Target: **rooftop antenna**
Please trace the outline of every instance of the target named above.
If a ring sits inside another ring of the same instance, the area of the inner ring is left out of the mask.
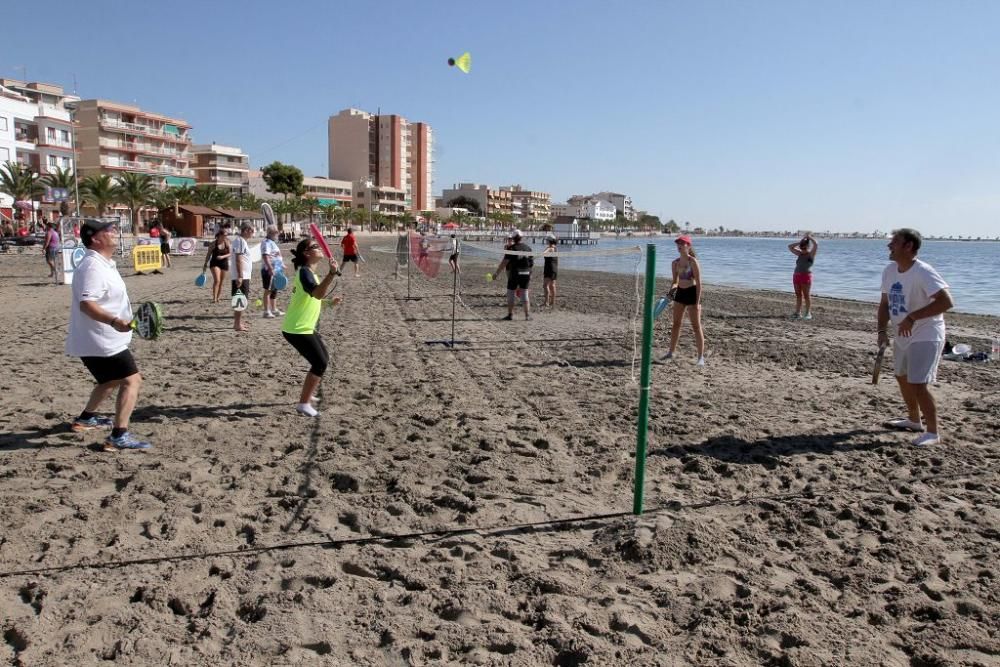
[[[73,92],[74,96],[78,96],[77,78],[74,72],[73,77]]]

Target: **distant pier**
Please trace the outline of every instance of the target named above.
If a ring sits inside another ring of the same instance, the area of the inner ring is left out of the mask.
[[[521,231],[522,239],[529,243],[545,243],[547,238],[554,236],[558,245],[596,245],[601,237],[601,232],[583,232],[565,233],[534,231]],[[508,231],[485,231],[457,230],[453,232],[457,237],[470,242],[504,242],[508,237]],[[452,232],[443,229],[440,236],[449,236]]]

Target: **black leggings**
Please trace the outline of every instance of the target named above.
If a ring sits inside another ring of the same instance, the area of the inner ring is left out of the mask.
[[[306,334],[294,334],[282,332],[285,339],[311,364],[310,373],[319,377],[323,376],[327,368],[329,360],[329,355],[321,337],[318,333]]]

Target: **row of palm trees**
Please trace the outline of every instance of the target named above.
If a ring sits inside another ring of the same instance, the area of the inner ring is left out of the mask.
[[[113,177],[107,174],[90,175],[82,178],[77,185],[73,170],[57,168],[45,175],[37,175],[29,167],[8,160],[0,168],[0,191],[13,197],[15,201],[29,201],[41,199],[46,188],[63,189],[69,194],[69,201],[60,203],[60,212],[65,215],[74,208],[69,202],[75,201],[77,187],[81,205],[100,217],[118,204],[129,208],[133,220],[139,221],[142,212],[154,209],[159,212],[185,204],[196,205],[217,209],[259,210],[262,201],[253,195],[236,193],[209,185],[190,185],[161,188],[151,175],[126,172]],[[380,213],[333,204],[323,204],[317,199],[309,197],[292,197],[270,202],[280,219],[306,219],[310,221],[321,221],[339,226],[366,226],[370,223],[375,228],[384,225],[391,230],[396,223],[414,222],[410,220],[390,217]]]

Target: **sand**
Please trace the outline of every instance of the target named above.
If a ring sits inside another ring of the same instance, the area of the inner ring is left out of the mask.
[[[879,424],[902,411],[890,370],[876,387],[869,384],[875,329],[873,304],[818,298],[813,322],[790,322],[791,294],[706,287],[704,312],[710,363],[696,368],[691,331],[685,328],[676,360],[654,366],[644,516],[631,516],[638,388],[634,338],[635,281],[628,277],[560,270],[561,309],[506,323],[498,285],[480,279],[487,269],[468,260],[456,331],[458,349],[424,343],[451,336],[450,273],[430,282],[399,280],[392,278],[393,256],[371,250],[382,241],[362,237],[362,276],[339,281],[345,304],[325,312],[320,327],[334,358],[313,421],[292,412],[306,366],[280,336],[280,322],[252,314],[249,334],[234,333],[231,312],[192,285],[202,258],[179,258],[163,276],[126,276],[132,301],[159,300],[169,319],[165,337],[132,345],[145,381],[132,427],[156,446],[146,453],[97,452],[101,434],[68,431],[92,384],[80,362],[62,356],[69,288],[46,285],[39,256],[0,256],[0,356],[4,371],[0,381],[0,664],[354,665],[995,665],[1000,663],[1000,451],[1000,364],[941,363],[938,398],[945,444],[921,450]],[[982,349],[997,318],[949,315],[950,339]],[[669,333],[665,317],[655,327],[659,355]]]

